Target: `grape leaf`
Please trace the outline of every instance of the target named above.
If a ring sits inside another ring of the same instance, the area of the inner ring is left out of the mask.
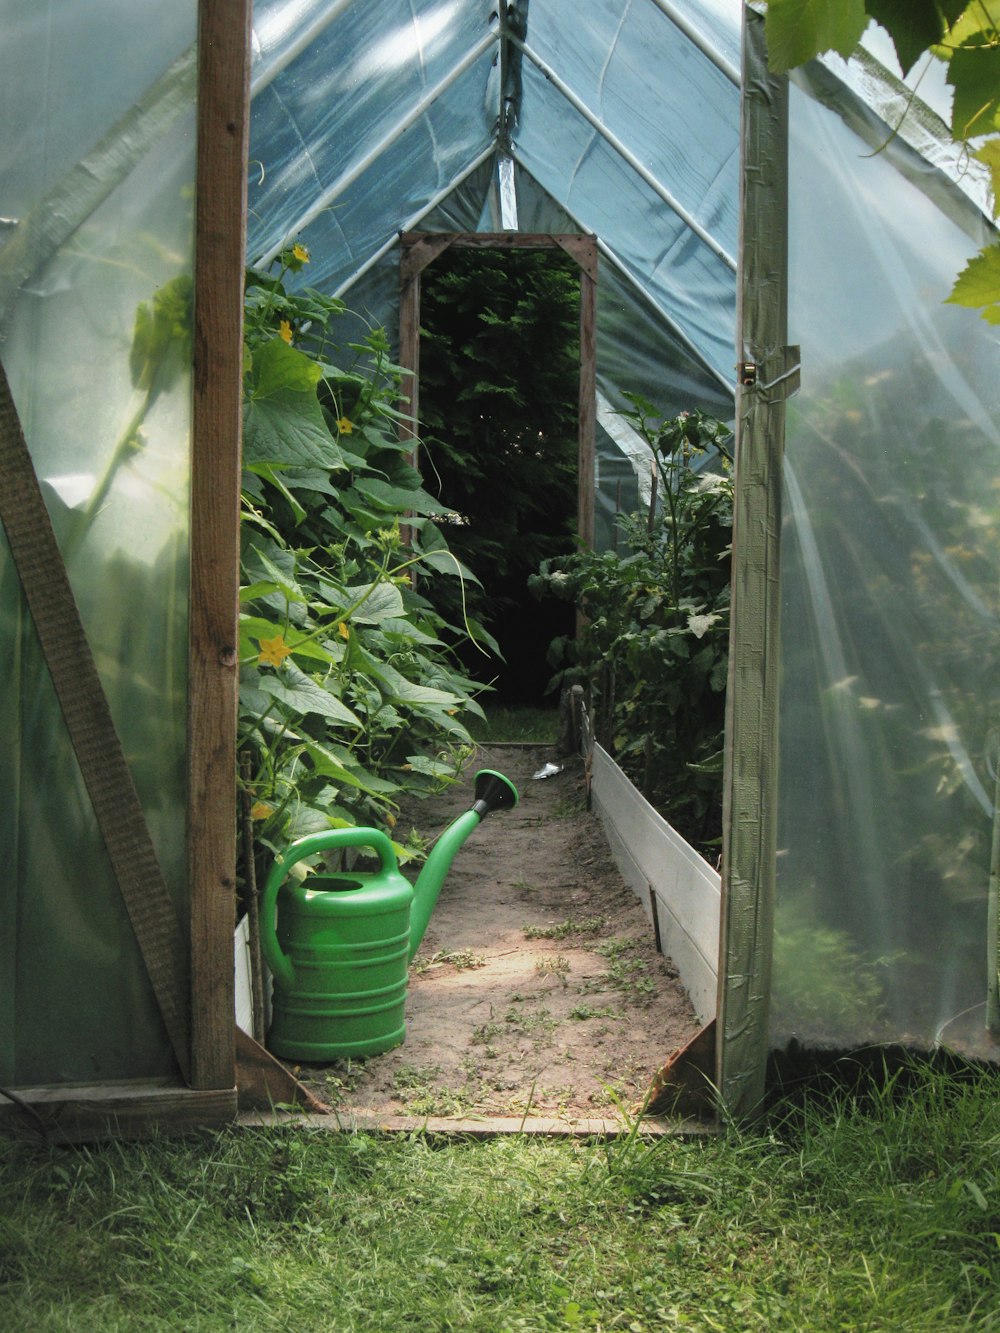
[[[948,48],[954,48],[975,40],[983,34],[988,35],[1000,25],[1000,0],[976,0],[971,5],[968,1],[962,8],[961,17],[956,20],[948,33]],[[944,49],[941,53],[944,59],[949,59],[950,49]]]
[[[274,338],[254,351],[248,392],[255,398],[267,397],[278,391],[288,389],[304,392],[315,389],[322,376],[321,368],[301,351],[287,345],[279,338]]]
[[[445,514],[449,512],[448,508],[419,487],[412,489],[392,485],[376,477],[363,477],[355,480],[354,485],[355,491],[374,503],[378,507],[393,511],[406,510],[421,514]]]
[[[359,623],[376,624],[387,618],[394,619],[405,614],[402,597],[399,587],[389,581],[378,581],[374,583],[345,587],[344,594],[354,608],[350,617]]]
[[[275,339],[255,351],[248,380],[244,409],[244,463],[251,468],[262,465],[333,468],[342,466],[342,456],[326,424],[316,391],[321,375],[318,366],[302,353]]]
[[[982,317],[992,324],[1000,324],[1000,241],[986,247],[972,258],[957,278],[951,293],[945,300],[950,303],[982,310]]]
[[[986,141],[972,156],[986,165],[990,173],[993,198],[993,213],[995,217],[1000,215],[1000,140],[993,138]]]
[[[954,51],[948,64],[947,80],[954,90],[951,132],[956,140],[963,140],[1000,130],[1000,48],[991,45],[983,36],[974,42],[961,47]]]
[[[766,14],[766,32],[769,64],[772,72],[781,73],[804,63],[821,53],[833,49],[846,58],[854,51],[868,22],[863,0],[838,0],[835,5],[826,0],[770,0]]]
[[[259,400],[249,396],[244,400],[243,419],[243,462],[249,469],[269,465],[276,468],[285,467],[342,468],[343,460],[324,419],[315,390],[303,394],[296,389],[282,388]]]
[[[272,675],[260,677],[259,690],[285,704],[296,713],[322,716],[330,721],[347,724],[361,730],[362,724],[355,714],[343,704],[334,693],[288,662],[282,669],[282,676]]]
[[[865,0],[867,12],[891,35],[903,73],[907,74],[922,54],[942,39],[949,27],[966,7],[967,0]]]

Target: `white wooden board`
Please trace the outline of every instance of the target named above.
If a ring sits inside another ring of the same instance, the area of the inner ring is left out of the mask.
[[[250,961],[248,918],[244,916],[239,922],[234,935],[234,945],[236,1024],[245,1032],[258,1040],[263,1040],[263,1034],[254,1033]]]
[[[652,923],[655,904],[656,924],[663,953],[672,959],[702,1024],[712,1020],[716,1012],[721,889],[720,876],[643,797],[607,753],[595,743],[592,753],[592,795],[620,872],[644,906]]]

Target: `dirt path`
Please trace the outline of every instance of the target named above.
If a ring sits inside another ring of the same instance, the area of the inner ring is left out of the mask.
[[[471,805],[472,777],[479,768],[495,768],[513,780],[522,797],[516,810],[489,816],[458,852],[410,974],[406,1039],[401,1047],[367,1061],[299,1068],[299,1076],[323,1101],[358,1117],[411,1115],[424,1117],[547,1116],[569,1121],[616,1114],[616,1099],[627,1105],[640,1101],[656,1068],[698,1030],[697,1019],[668,959],[657,953],[651,924],[614,866],[598,817],[586,811],[581,761],[570,758],[559,775],[540,781],[531,776],[553,757],[551,746],[494,746],[481,749],[470,762],[462,783],[404,813],[429,838]]]

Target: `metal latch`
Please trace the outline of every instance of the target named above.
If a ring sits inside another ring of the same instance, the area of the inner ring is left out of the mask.
[[[743,388],[755,388],[763,401],[777,401],[787,398],[798,391],[800,383],[800,349],[797,345],[780,348],[770,352],[759,362],[748,359],[737,363],[738,383]]]

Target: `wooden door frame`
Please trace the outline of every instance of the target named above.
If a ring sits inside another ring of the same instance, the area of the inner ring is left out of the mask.
[[[594,545],[596,381],[596,298],[598,257],[596,237],[590,235],[506,232],[496,233],[447,233],[403,232],[400,237],[400,307],[399,364],[411,374],[403,389],[401,408],[410,419],[402,424],[401,437],[417,440],[419,416],[420,318],[421,281],[424,270],[449,248],[501,250],[561,250],[574,260],[580,271],[580,364],[578,426],[578,485],[577,532],[586,548]]]
[[[718,1028],[714,1084],[729,1115],[744,1118],[759,1113],[765,1093],[772,980],[777,834],[781,587],[782,475],[786,399],[798,386],[798,349],[787,346],[788,242],[788,78],[768,70],[763,15],[744,8],[741,117],[740,260],[736,315],[738,376],[731,618],[724,777],[722,883],[717,1016]]]

